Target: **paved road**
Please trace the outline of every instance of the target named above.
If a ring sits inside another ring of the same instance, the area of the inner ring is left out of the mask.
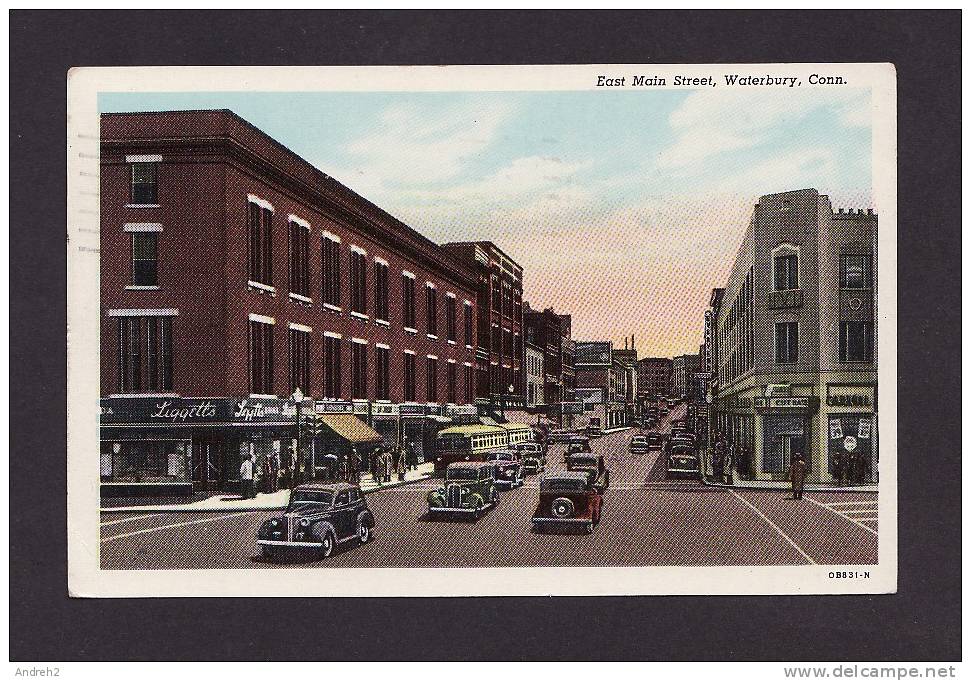
[[[627,446],[635,430],[614,432],[592,442],[594,450],[605,454],[612,476],[600,523],[592,535],[533,534],[530,520],[538,498],[538,477],[529,477],[524,487],[503,493],[500,503],[479,520],[451,522],[427,519],[425,495],[439,483],[427,481],[375,492],[366,497],[377,522],[374,539],[364,546],[349,546],[324,561],[301,557],[281,564],[260,560],[255,542],[256,528],[273,513],[257,512],[198,514],[104,514],[102,518],[102,568],[108,569],[345,567],[430,567],[728,565],[874,564],[877,558],[876,494],[857,493],[807,493],[803,502],[790,501],[783,492],[715,489],[690,481],[666,481],[658,453],[631,455]],[[551,469],[562,467],[562,445],[550,448]]]

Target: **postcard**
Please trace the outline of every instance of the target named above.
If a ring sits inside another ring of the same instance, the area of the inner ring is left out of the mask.
[[[891,64],[648,65],[230,68],[78,68],[68,74],[68,431],[69,591],[76,597],[266,596],[409,596],[890,593],[896,591],[896,74]]]

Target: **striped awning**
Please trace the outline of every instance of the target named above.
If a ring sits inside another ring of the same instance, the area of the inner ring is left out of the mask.
[[[381,435],[356,416],[352,414],[342,413],[338,414],[317,414],[316,418],[339,436],[352,443],[375,443],[383,441]]]

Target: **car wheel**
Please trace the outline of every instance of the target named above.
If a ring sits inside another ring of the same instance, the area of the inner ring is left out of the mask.
[[[371,540],[371,530],[365,522],[361,521],[359,525],[358,534],[359,543],[364,544]]]
[[[318,552],[321,558],[326,558],[332,555],[336,543],[333,534],[326,532],[321,540],[321,546]]]
[[[268,560],[274,560],[276,557],[276,551],[272,546],[261,545],[261,557]]]

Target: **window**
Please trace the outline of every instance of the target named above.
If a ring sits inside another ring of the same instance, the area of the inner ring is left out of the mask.
[[[438,360],[432,357],[428,357],[426,363],[426,400],[429,402],[437,402],[437,374]]]
[[[158,163],[152,162],[137,162],[131,164],[131,191],[130,196],[132,204],[147,205],[158,204],[158,186],[157,179]]]
[[[272,241],[272,225],[273,211],[255,202],[251,201],[249,205],[249,237],[248,270],[249,280],[269,286],[273,286],[272,267],[272,258],[273,254]]]
[[[495,312],[500,313],[502,312],[502,294],[500,280],[497,276],[493,276],[491,281],[492,303],[492,308]]]
[[[474,403],[474,391],[473,370],[471,365],[464,365],[463,367],[464,399],[465,403]]]
[[[775,354],[777,363],[794,363],[798,362],[798,322],[783,322],[775,324]]]
[[[788,253],[774,256],[774,291],[781,291],[799,289],[798,268],[798,255],[794,253]]]
[[[288,336],[289,387],[291,394],[298,386],[304,394],[309,395],[310,391],[309,367],[310,359],[310,331],[290,327]]]
[[[840,362],[871,362],[873,350],[873,322],[861,321],[840,321]]]
[[[491,327],[491,351],[495,353],[500,353],[501,338],[499,326],[494,323]]]
[[[374,265],[374,284],[375,318],[384,321],[388,321],[388,264],[375,260]]]
[[[324,304],[339,308],[341,304],[340,281],[340,241],[324,236],[322,243],[322,299]]]
[[[352,342],[352,397],[355,399],[367,399],[367,345],[359,342]]]
[[[436,290],[430,283],[426,287],[426,312],[427,334],[433,336],[437,336],[437,295]]]
[[[341,373],[341,338],[334,336],[324,336],[323,397],[336,399],[341,397],[342,388]]]
[[[446,338],[454,343],[457,339],[457,322],[456,299],[454,296],[446,296]]]
[[[872,257],[868,255],[840,255],[840,287],[843,289],[869,289],[872,285]]]
[[[252,394],[269,395],[275,394],[273,376],[273,324],[257,321],[251,319],[249,324],[250,390]]]
[[[473,345],[473,328],[474,330],[473,322],[472,305],[467,303],[464,306],[464,330],[465,344],[470,347]]]
[[[309,284],[309,235],[310,231],[308,227],[292,220],[289,224],[289,288],[290,292],[306,297],[310,295]]]
[[[457,368],[455,362],[449,362],[447,365],[447,402],[454,404],[457,402]]]
[[[172,390],[172,322],[170,317],[118,317],[118,392],[123,393],[139,392],[143,390],[154,392],[166,392]]]
[[[404,353],[403,362],[403,371],[404,395],[405,401],[416,401],[416,368],[415,355],[410,353]]]
[[[157,266],[158,232],[133,232],[131,236],[132,248],[132,286],[157,286]]]
[[[367,286],[366,253],[352,247],[350,255],[351,285],[351,311],[363,315],[367,315]]]
[[[410,329],[415,330],[416,326],[415,282],[414,278],[404,274],[403,273],[402,280],[403,327]]]
[[[389,348],[378,346],[375,351],[376,367],[376,383],[375,398],[379,400],[390,400],[390,391],[389,378],[390,374],[389,367]]]

